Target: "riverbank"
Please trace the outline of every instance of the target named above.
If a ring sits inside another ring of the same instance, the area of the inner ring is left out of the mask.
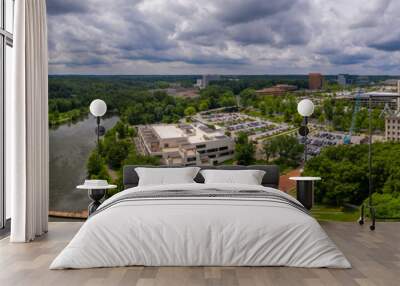
[[[51,128],[55,128],[64,124],[72,123],[76,123],[81,120],[82,120],[88,116],[89,112],[88,108],[83,108],[81,109],[74,109],[67,112],[61,113],[50,113],[49,116],[49,125]]]
[[[49,134],[50,152],[50,182],[49,209],[53,211],[62,212],[79,212],[87,208],[90,201],[85,191],[76,190],[76,186],[83,183],[87,175],[86,163],[90,153],[96,146],[96,136],[95,134],[96,122],[95,118],[89,115],[84,119],[72,124],[64,124],[50,130]],[[116,116],[102,119],[102,124],[107,130],[113,127],[120,118]]]

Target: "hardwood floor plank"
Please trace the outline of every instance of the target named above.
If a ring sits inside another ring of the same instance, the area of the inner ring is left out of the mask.
[[[69,286],[82,285],[87,286],[96,285],[177,286],[219,286],[223,285],[232,286],[244,286],[291,285],[317,286],[321,285],[370,286],[399,286],[400,260],[400,223],[379,223],[375,232],[368,231],[368,227],[361,227],[354,223],[342,223],[326,222],[322,223],[323,228],[351,262],[353,269],[317,269],[278,267],[145,267],[141,266],[133,267],[106,268],[75,270],[64,270],[50,271],[48,267],[57,254],[61,251],[80,228],[81,223],[65,223],[55,222],[50,224],[50,232],[41,238],[29,244],[10,244],[7,238],[0,241],[0,286],[29,286],[64,285]]]

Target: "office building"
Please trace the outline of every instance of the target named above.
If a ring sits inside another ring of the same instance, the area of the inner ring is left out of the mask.
[[[386,105],[391,109],[389,110],[397,110],[400,106],[400,94],[396,92],[387,92],[373,91],[375,92],[370,92],[362,93],[362,94],[358,96],[358,99],[362,105],[367,106],[368,106],[369,102],[369,98],[371,98],[371,104],[373,108],[376,107],[382,107]],[[357,96],[358,95],[352,95],[351,99],[356,101]]]
[[[322,89],[323,83],[323,78],[322,74],[318,73],[310,73],[309,76],[309,89],[312,90],[318,90]]]
[[[385,139],[388,141],[400,141],[400,112],[395,112],[385,118]]]
[[[351,80],[349,75],[347,74],[339,74],[337,77],[337,81],[339,85],[344,86],[351,84]]]
[[[138,135],[141,152],[147,155],[156,156],[161,158],[163,164],[183,166],[200,165],[213,165],[233,158],[234,152],[234,141],[230,137],[226,136],[222,130],[215,130],[210,128],[205,125],[197,123],[191,124],[160,124],[140,126],[138,129]]]
[[[198,88],[203,89],[207,87],[211,81],[216,81],[220,80],[220,75],[214,75],[206,74],[208,75],[203,75],[201,79],[197,79],[196,82],[196,84],[194,86]]]

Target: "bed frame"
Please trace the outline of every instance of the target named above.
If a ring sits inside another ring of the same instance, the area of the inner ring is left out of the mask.
[[[197,166],[203,169],[232,170],[262,170],[266,172],[262,180],[262,185],[266,187],[279,188],[279,176],[280,178],[279,167],[276,165],[253,165],[249,166],[231,165],[223,165],[221,166]],[[182,167],[180,166],[157,166],[135,165],[126,165],[123,169],[123,179],[124,189],[135,187],[138,185],[139,179],[138,175],[135,170],[136,167],[144,167],[171,168]],[[204,179],[202,175],[198,173],[194,180],[198,183],[204,183]]]

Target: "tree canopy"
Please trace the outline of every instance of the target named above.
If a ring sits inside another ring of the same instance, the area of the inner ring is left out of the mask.
[[[340,206],[345,203],[360,204],[367,198],[369,186],[368,175],[368,145],[339,145],[325,148],[320,155],[309,160],[305,167],[305,175],[322,176],[322,180],[317,184],[315,197],[317,202]],[[400,156],[394,156],[394,154],[400,154],[400,144],[392,143],[374,143],[372,146],[372,174],[374,195],[372,200],[377,204],[382,204],[377,209],[379,215],[389,215],[398,214],[400,217],[400,204],[398,204],[400,192]],[[395,214],[394,205],[398,207]],[[386,203],[392,206],[385,206]]]
[[[236,140],[235,151],[235,159],[237,160],[237,164],[240,165],[250,165],[254,163],[255,161],[255,148],[254,144],[250,141],[247,134],[243,132],[240,132]]]

